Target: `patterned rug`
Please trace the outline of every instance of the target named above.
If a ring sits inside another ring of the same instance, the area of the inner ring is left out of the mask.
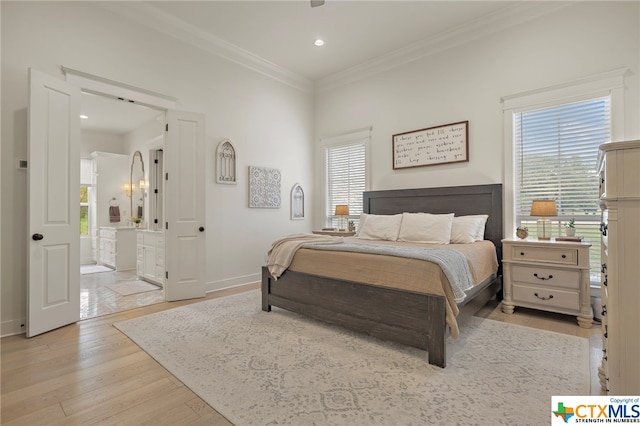
[[[461,327],[461,338],[448,341],[448,366],[444,369],[428,365],[423,351],[381,341],[320,323],[277,308],[270,313],[260,311],[260,291],[256,291],[205,301],[114,324],[192,390],[235,425],[456,425],[526,425],[550,424],[551,395],[588,395],[590,391],[589,364],[589,348],[587,339],[488,320],[473,318]]]
[[[104,286],[124,296],[152,291],[157,290],[161,290],[160,287],[144,281],[136,280],[131,281],[125,281],[119,282],[115,284],[111,284]]]
[[[112,272],[115,270],[114,269],[101,265],[90,264],[88,265],[81,265],[80,270],[81,275],[82,275],[105,272]]]

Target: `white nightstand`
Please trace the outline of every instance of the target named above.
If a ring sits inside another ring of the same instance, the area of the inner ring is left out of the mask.
[[[590,298],[589,255],[590,243],[581,243],[550,241],[504,239],[503,244],[503,287],[504,295],[502,303],[503,313],[512,314],[515,306],[538,309],[572,315],[576,315],[579,327],[591,328],[593,316]]]

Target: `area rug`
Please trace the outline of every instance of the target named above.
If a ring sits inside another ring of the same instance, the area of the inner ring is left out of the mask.
[[[142,293],[155,290],[160,290],[161,288],[153,284],[138,280],[131,281],[125,281],[119,282],[115,284],[109,284],[104,286],[124,296],[135,294]]]
[[[428,364],[423,351],[389,343],[331,326],[276,308],[270,313],[261,311],[260,291],[255,291],[201,302],[113,324],[234,425],[477,425],[550,424],[551,395],[588,395],[590,391],[588,339],[472,317],[463,327],[459,340],[449,339],[447,368],[443,369]]]
[[[91,265],[81,265],[80,270],[81,275],[85,275],[89,274],[105,272],[112,272],[115,270],[114,269],[101,265],[89,264]]]

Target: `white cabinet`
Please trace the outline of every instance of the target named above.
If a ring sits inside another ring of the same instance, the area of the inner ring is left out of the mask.
[[[135,232],[134,228],[130,228],[100,227],[98,241],[98,264],[108,266],[119,271],[136,269],[136,260],[135,249],[136,245]]]
[[[504,297],[502,303],[502,311],[508,314],[514,313],[514,307],[519,306],[567,314],[576,316],[579,326],[586,328],[591,328],[593,315],[590,300],[589,253],[590,243],[578,243],[531,240],[509,240],[503,240],[503,285]]]
[[[640,395],[640,369],[637,364],[640,359],[640,182],[640,140],[602,144],[600,148],[600,202],[602,210],[601,238],[602,284],[601,290],[602,304],[603,353],[602,365],[599,372],[602,388],[611,395]]]
[[[137,274],[139,278],[162,286],[165,272],[164,263],[164,233],[160,231],[137,230]]]

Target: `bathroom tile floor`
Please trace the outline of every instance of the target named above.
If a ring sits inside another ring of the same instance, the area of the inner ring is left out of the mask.
[[[158,290],[154,290],[141,293],[123,296],[105,286],[125,281],[137,281],[136,270],[129,271],[117,271],[94,273],[80,276],[81,297],[80,308],[80,319],[86,319],[123,311],[153,304],[159,303],[164,301],[164,293],[162,288],[158,287]]]

